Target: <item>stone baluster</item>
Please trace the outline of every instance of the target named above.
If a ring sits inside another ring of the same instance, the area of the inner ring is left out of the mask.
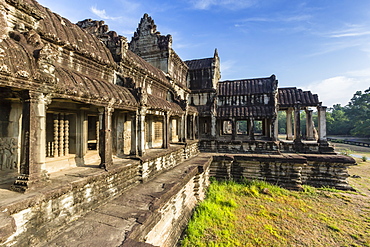
[[[54,141],[53,150],[54,157],[59,157],[59,116],[58,114],[54,114],[54,122],[53,120],[54,126]]]
[[[47,145],[47,151],[46,154],[47,152],[47,157],[51,157],[52,155],[52,142],[48,142]]]
[[[59,127],[59,154],[60,156],[64,156],[64,114],[60,114]]]
[[[66,116],[65,120],[64,121],[64,140],[65,138],[64,147],[64,153],[66,156],[69,155],[69,121]]]

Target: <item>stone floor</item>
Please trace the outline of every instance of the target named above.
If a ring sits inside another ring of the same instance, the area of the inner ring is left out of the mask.
[[[130,189],[123,194],[111,200],[105,204],[88,213],[84,216],[66,226],[57,233],[54,239],[46,243],[39,245],[44,247],[63,246],[67,247],[77,246],[81,247],[108,246],[120,246],[124,241],[128,232],[136,226],[146,220],[151,215],[151,207],[156,200],[170,189],[172,185],[181,180],[191,166],[196,165],[196,159],[206,159],[211,156],[208,154],[201,154],[184,162],[175,168],[171,170],[164,172],[148,182],[136,186]],[[131,242],[129,241],[124,243],[124,247],[141,246],[153,246],[143,243]]]

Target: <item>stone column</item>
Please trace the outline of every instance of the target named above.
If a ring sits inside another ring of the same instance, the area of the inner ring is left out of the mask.
[[[183,114],[185,115],[182,115],[181,120],[181,127],[180,131],[181,139],[182,142],[186,142],[187,138],[187,114]]]
[[[293,133],[292,122],[292,113],[293,109],[292,108],[288,108],[286,112],[286,132],[287,136],[286,139],[289,140],[293,140],[293,135],[292,131]]]
[[[266,127],[267,123],[266,119],[262,119],[262,135],[264,136],[268,136],[266,135],[267,131],[267,125]]]
[[[77,115],[76,134],[76,154],[75,159],[77,166],[82,166],[85,164],[84,159],[84,157],[88,149],[88,118],[86,113],[84,110],[80,110]],[[99,146],[97,142],[97,149],[99,149],[98,146]]]
[[[308,109],[306,109],[306,140],[310,140],[310,141],[314,140],[314,135],[313,131],[314,125],[313,121],[312,116],[313,111]]]
[[[318,130],[319,138],[318,142],[321,144],[327,144],[326,129],[326,106],[319,106],[318,108],[317,106],[318,114]]]
[[[197,126],[196,118],[196,114],[194,114],[192,118],[192,139],[195,140],[196,138],[196,124]]]
[[[255,140],[254,133],[254,120],[255,119],[251,118],[250,117],[248,127],[248,131],[250,139],[251,140]]]
[[[130,155],[137,155],[137,151],[138,151],[137,147],[138,139],[138,116],[136,112],[135,113],[131,115],[131,146]]]
[[[265,131],[264,135],[269,139],[271,139],[272,135],[273,123],[271,119],[265,119]]]
[[[12,187],[14,191],[24,192],[32,187],[36,183],[47,178],[45,169],[46,149],[46,107],[49,102],[43,93],[25,92],[23,97],[22,118],[21,152],[20,173]]]
[[[145,152],[145,126],[146,110],[145,108],[141,108],[139,111],[139,113],[137,119],[138,124],[137,127],[138,127],[137,134],[138,132],[137,139],[138,144],[137,142],[138,155],[142,156]]]
[[[165,149],[169,148],[170,136],[170,132],[169,125],[170,127],[169,119],[170,117],[168,112],[166,112],[164,113],[163,122],[163,148]]]
[[[298,105],[294,110],[294,134],[295,132],[294,141],[297,142],[301,142],[301,137],[300,120],[300,108]]]
[[[276,116],[276,118],[272,120],[272,126],[273,124],[272,129],[273,131],[272,136],[272,140],[274,141],[278,141],[279,139],[278,135],[279,131],[278,120],[278,116]]]
[[[184,141],[185,143],[188,138],[188,115],[186,112],[184,119]]]
[[[233,118],[231,119],[232,129],[232,140],[235,140],[237,135],[237,130],[236,132],[237,125],[236,127],[236,122],[235,118]]]
[[[99,153],[101,160],[99,167],[108,170],[109,166],[113,164],[112,155],[112,138],[111,134],[112,130],[112,113],[114,109],[109,107],[103,107],[105,108],[100,110],[101,124],[99,140]]]
[[[211,118],[211,135],[212,137],[216,137],[216,129],[217,127],[216,128],[217,121],[216,123],[216,118],[212,113]]]

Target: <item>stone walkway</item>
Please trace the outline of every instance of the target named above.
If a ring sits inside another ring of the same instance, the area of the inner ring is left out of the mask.
[[[173,169],[165,172],[148,182],[136,186],[132,188],[101,206],[75,221],[65,226],[52,240],[40,245],[44,247],[67,247],[80,246],[78,247],[111,246],[153,246],[151,245],[137,242],[127,241],[122,245],[125,240],[128,233],[134,228],[139,226],[153,214],[153,206],[162,197],[168,197],[172,189],[192,168],[197,167],[197,162],[201,163],[211,156],[208,154],[201,154],[184,162]]]

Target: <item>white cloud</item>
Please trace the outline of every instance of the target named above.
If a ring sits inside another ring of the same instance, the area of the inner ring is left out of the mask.
[[[332,38],[338,38],[353,37],[357,37],[370,35],[370,29],[369,31],[367,25],[366,25],[346,24],[344,29],[339,30],[331,32],[328,36]]]
[[[308,85],[302,90],[308,90],[315,94],[318,94],[319,100],[323,102],[323,105],[330,107],[336,104],[341,104],[342,106],[347,105],[350,100],[355,92],[360,90],[362,91],[366,89],[366,85],[370,85],[370,81],[365,79],[366,78],[361,79],[357,78],[342,76],[338,76],[329,78],[319,82],[314,82]]]
[[[199,9],[208,9],[214,6],[218,6],[223,7],[230,9],[242,9],[250,7],[254,5],[259,1],[256,0],[194,0],[190,2],[192,3],[194,8]]]
[[[307,21],[311,19],[312,17],[311,15],[303,14],[301,15],[297,15],[278,17],[252,17],[241,20],[241,22],[298,22]]]
[[[104,9],[100,10],[96,8],[98,7],[92,6],[90,9],[92,12],[100,18],[103,19],[116,20],[121,18],[119,17],[112,17],[106,14],[106,10]]]

